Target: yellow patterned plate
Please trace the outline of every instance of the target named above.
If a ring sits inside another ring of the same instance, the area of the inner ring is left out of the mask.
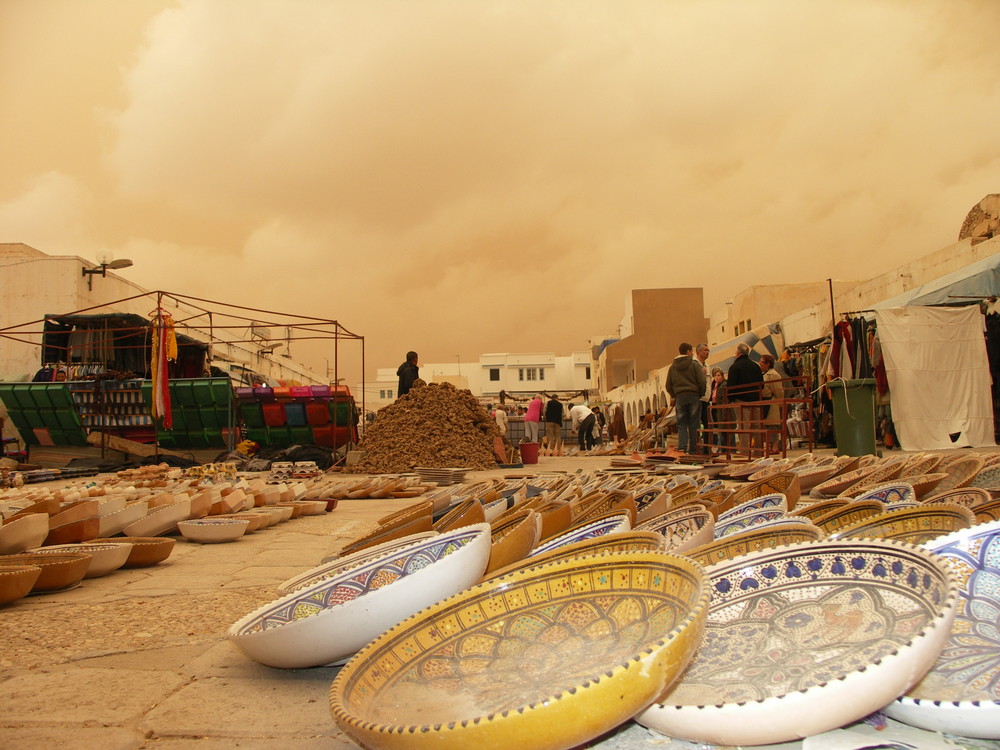
[[[966,507],[948,503],[933,504],[929,503],[910,508],[902,508],[890,511],[858,521],[850,525],[841,527],[834,532],[829,532],[831,538],[861,537],[882,538],[908,542],[912,544],[923,544],[944,535],[972,526],[975,521],[974,513]]]
[[[702,568],[691,560],[664,552],[628,552],[559,560],[522,570],[463,591],[412,616],[376,638],[342,669],[330,688],[331,711],[338,726],[366,748],[447,748],[485,750],[525,747],[551,749],[574,747],[606,732],[641,711],[669,687],[685,667],[700,640],[708,599]]]

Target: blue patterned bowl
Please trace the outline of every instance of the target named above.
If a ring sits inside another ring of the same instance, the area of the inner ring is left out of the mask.
[[[950,637],[930,671],[922,681],[886,708],[885,712],[893,718],[921,728],[969,737],[1000,739],[1000,521],[992,521],[953,533],[923,545],[947,561],[959,582],[959,608]]]
[[[231,626],[227,635],[248,657],[268,666],[294,668],[324,665],[349,657],[384,630],[424,607],[476,583],[486,570],[491,546],[490,526],[484,523],[466,527],[431,538],[405,548],[399,553],[376,559],[288,594],[252,612]]]
[[[573,528],[548,540],[532,549],[527,557],[533,557],[549,552],[554,549],[588,539],[616,533],[629,531],[631,527],[628,515],[624,512],[609,515]]]
[[[744,502],[726,511],[720,513],[716,521],[717,526],[747,514],[760,510],[780,510],[784,513],[787,509],[787,503],[784,493],[771,493]]]
[[[636,717],[641,724],[676,738],[697,742],[739,746],[786,742],[825,732],[864,717],[894,699],[928,671],[950,633],[957,605],[957,585],[946,561],[929,551],[907,544],[881,540],[849,540],[798,544],[753,553],[708,567],[712,597],[704,641],[680,681],[660,701]]]
[[[887,505],[903,502],[916,501],[917,498],[912,485],[906,482],[897,482],[895,483],[883,484],[865,491],[854,498],[854,501],[871,500],[877,500]]]
[[[781,519],[790,518],[782,508],[765,508],[744,513],[716,525],[713,538],[717,539],[771,522]]]

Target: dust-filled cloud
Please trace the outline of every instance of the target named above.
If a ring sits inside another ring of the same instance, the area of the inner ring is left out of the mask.
[[[70,176],[79,189],[50,204],[46,218],[21,210],[42,179],[26,167],[0,182],[0,214],[29,237],[34,221],[64,227],[65,243],[112,248],[137,262],[129,277],[150,287],[336,319],[368,338],[368,366],[394,366],[411,347],[427,362],[471,358],[485,351],[570,351],[585,348],[588,337],[614,332],[630,288],[704,286],[708,312],[749,284],[866,278],[953,242],[967,209],[999,185],[1000,45],[984,30],[998,28],[1000,5],[991,0],[759,2],[716,1],[598,2],[349,2],[168,2],[150,12],[127,63],[118,67],[118,96],[79,114],[91,129],[99,168]],[[75,43],[98,46],[105,31],[96,24]],[[78,85],[108,87],[80,73]],[[89,222],[78,211],[90,203]]]

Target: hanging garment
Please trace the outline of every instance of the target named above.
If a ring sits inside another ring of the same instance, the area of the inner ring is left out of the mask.
[[[900,446],[905,450],[933,450],[964,447],[995,446],[989,366],[983,332],[984,322],[978,306],[956,307],[911,307],[882,309],[875,312],[893,405],[892,416]]]
[[[172,412],[170,400],[168,365],[170,360],[175,360],[177,356],[177,345],[172,316],[158,308],[153,323],[153,340],[151,350],[152,393],[153,397],[151,412],[154,420],[162,417],[164,429],[172,429]]]

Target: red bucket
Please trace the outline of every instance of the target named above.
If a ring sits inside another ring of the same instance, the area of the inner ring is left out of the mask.
[[[522,462],[525,464],[538,464],[539,443],[535,442],[526,442],[519,445]]]

